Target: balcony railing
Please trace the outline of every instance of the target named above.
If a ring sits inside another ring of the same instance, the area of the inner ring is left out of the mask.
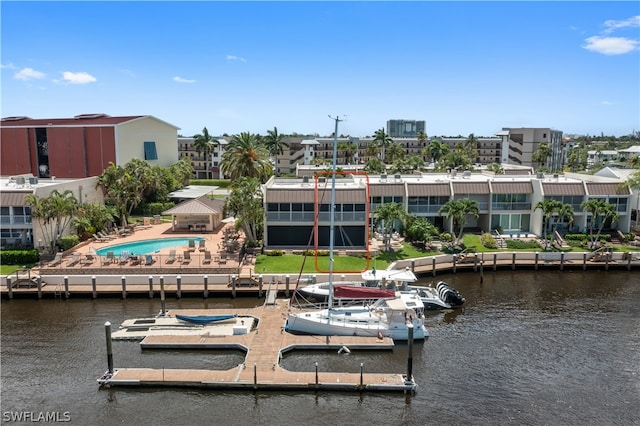
[[[8,225],[12,225],[31,224],[32,222],[32,217],[30,216],[16,215],[18,216],[10,216],[2,215],[4,216],[0,216],[0,223],[3,224]]]
[[[492,203],[492,208],[494,211],[497,210],[531,210],[531,203]]]

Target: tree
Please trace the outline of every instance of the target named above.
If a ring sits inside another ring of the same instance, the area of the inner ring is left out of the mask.
[[[476,220],[479,216],[479,208],[476,200],[466,199],[460,199],[458,200],[448,200],[439,210],[439,215],[446,215],[446,220],[452,220],[454,233],[458,230],[458,232],[455,243],[456,245],[460,244],[462,237],[464,226],[467,222],[467,216],[472,214]]]
[[[429,157],[435,164],[443,157],[449,153],[449,148],[447,144],[443,142],[436,140],[432,140],[423,151],[422,154]]]
[[[386,153],[386,157],[385,161],[387,164],[396,162],[396,161],[404,159],[405,155],[405,151],[401,144],[397,142],[392,142],[388,147]]]
[[[504,174],[504,170],[500,164],[496,163],[492,163],[487,166],[487,170],[492,172],[496,174]]]
[[[393,143],[393,139],[385,133],[383,127],[375,132],[374,136],[373,143],[377,144],[381,149],[382,157],[382,161],[386,163],[386,148]]]
[[[463,145],[464,149],[464,154],[471,160],[471,164],[475,162],[478,156],[478,140],[472,132],[467,138]]]
[[[633,168],[640,168],[640,156],[638,155],[634,156],[629,160],[629,165]]]
[[[425,165],[424,161],[422,157],[418,155],[410,155],[406,160],[411,170],[419,170],[423,169]]]
[[[260,186],[260,182],[257,178],[241,177],[233,182],[231,192],[225,203],[225,211],[229,214],[235,216],[235,224],[236,228],[242,229],[246,237],[248,245],[254,247],[258,245],[258,241],[262,238],[264,225],[263,220],[264,215],[263,196]]]
[[[289,143],[284,140],[284,135],[278,133],[277,127],[273,127],[275,129],[267,131],[267,135],[263,139],[265,145],[270,154],[270,155],[274,156],[275,162],[275,172],[276,176],[279,176],[278,159],[278,155],[283,153],[285,148],[289,148]]]
[[[540,167],[545,167],[548,160],[552,153],[551,149],[546,142],[542,142],[538,144],[537,149],[533,152],[532,156],[532,160],[538,163]]]
[[[384,174],[386,171],[386,167],[384,163],[376,157],[374,157],[369,159],[366,163],[364,167],[364,171],[369,174]]]
[[[612,223],[618,219],[619,215],[616,210],[614,205],[606,203],[603,199],[590,199],[581,203],[581,208],[588,213],[591,214],[591,220],[589,225],[590,239],[590,245],[591,249],[595,248],[600,236],[602,230],[609,219]],[[597,225],[597,232],[594,237],[594,229]]]
[[[407,218],[408,214],[399,203],[387,203],[379,206],[373,213],[377,220],[381,225],[383,229],[383,241],[386,251],[391,251],[391,234],[395,224],[398,221],[404,222]]]
[[[42,232],[45,246],[49,246],[51,252],[55,252],[55,245],[59,238],[63,235],[71,221],[78,207],[78,202],[72,191],[68,190],[61,192],[54,189],[48,197],[38,197],[34,194],[27,194],[25,197],[26,204],[31,207],[31,217],[38,220],[38,224]]]
[[[133,175],[130,171],[135,171],[135,167],[125,165],[125,167],[117,166],[111,162],[110,165],[97,180],[97,185],[102,187],[105,198],[105,202],[113,206],[117,209],[120,221],[120,225],[124,227],[128,222],[128,218],[135,207],[137,207],[143,199],[147,177],[144,177],[144,170],[140,170],[137,174],[142,176]],[[136,162],[140,167],[144,167],[140,163]],[[147,166],[147,162],[142,162]]]
[[[222,156],[222,170],[232,181],[241,177],[253,177],[258,179],[264,183],[272,173],[272,169],[271,164],[268,159],[269,155],[267,150],[261,142],[260,136],[247,132],[243,132],[238,135],[234,135],[225,152]]]
[[[574,210],[571,204],[564,203],[557,209],[558,219],[558,223],[563,223],[566,219],[569,229],[574,221]]]
[[[421,146],[426,147],[427,136],[425,132],[423,131],[419,131],[416,136],[418,141]]]
[[[568,151],[567,160],[567,165],[572,172],[586,170],[587,164],[588,152],[585,146],[579,145],[580,146],[575,146]]]
[[[548,234],[550,231],[550,221],[554,213],[555,213],[561,208],[562,204],[560,201],[552,199],[543,199],[536,204],[534,210],[541,210],[543,215],[543,233],[545,244],[545,249],[549,248],[549,241]]]
[[[390,168],[390,172],[396,174],[404,174],[408,173],[412,171],[412,166],[407,160],[403,159],[399,159],[395,161],[394,161]]]
[[[407,216],[407,225],[405,235],[410,242],[422,242],[426,243],[430,241],[433,235],[437,234],[437,228],[429,221],[425,218],[412,215]]]
[[[103,204],[86,203],[78,207],[75,213],[75,217],[72,219],[71,226],[75,228],[76,232],[81,239],[85,239],[95,233],[110,227],[113,223],[117,210],[111,206],[107,206]]]
[[[194,135],[194,144],[193,146],[198,155],[203,155],[205,159],[205,163],[206,173],[205,175],[207,179],[211,177],[210,156],[213,153],[214,149],[213,139],[209,133],[207,127],[203,127],[203,133],[201,134]]]
[[[337,146],[337,150],[343,153],[345,157],[345,164],[350,164],[358,150],[358,146],[355,142],[347,141],[340,141]]]
[[[365,155],[370,159],[377,158],[380,153],[380,146],[372,141],[371,143],[368,143],[365,149]]]

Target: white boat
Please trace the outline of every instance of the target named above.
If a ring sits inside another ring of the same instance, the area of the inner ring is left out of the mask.
[[[334,285],[373,288],[383,288],[417,292],[421,299],[425,310],[433,310],[450,309],[464,305],[465,300],[457,291],[444,281],[438,282],[435,288],[431,287],[409,285],[417,281],[415,274],[409,269],[394,269],[378,270],[374,269],[363,271],[361,281],[355,281],[335,282]],[[296,291],[304,298],[319,301],[328,301],[330,282],[322,282],[301,287]],[[335,298],[344,302],[346,298]]]
[[[393,290],[380,297],[371,295],[372,291],[385,291],[381,289],[368,289],[365,299],[374,299],[375,303],[334,307],[334,296],[341,297],[333,290],[342,288],[353,291],[355,286],[338,286],[338,282],[333,282],[334,242],[335,228],[334,224],[336,197],[336,161],[338,126],[340,120],[336,117],[333,148],[333,159],[331,185],[330,216],[329,237],[329,282],[327,286],[328,308],[322,309],[303,310],[299,312],[289,312],[285,324],[285,330],[291,332],[328,336],[367,336],[390,337],[396,340],[409,340],[409,333],[413,330],[413,339],[424,339],[428,337],[428,333],[424,325],[424,306],[416,292],[398,292]]]
[[[413,327],[413,339],[422,340],[428,338],[428,332],[424,324],[424,305],[415,292],[399,292],[391,291],[392,297],[382,298],[377,298],[373,304],[354,306],[355,305],[334,307],[325,309],[289,313],[285,326],[285,331],[300,333],[328,336],[347,336],[390,337],[395,340],[406,341],[409,337],[409,328]],[[370,293],[367,297],[373,297]],[[377,289],[367,289],[373,291]]]

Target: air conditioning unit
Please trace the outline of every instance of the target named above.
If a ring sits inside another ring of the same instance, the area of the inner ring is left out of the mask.
[[[394,177],[394,179],[398,181],[399,180],[401,180],[401,175],[399,174],[395,174]]]
[[[30,177],[29,179],[29,183],[30,185],[34,185],[38,184],[38,178],[36,177]]]
[[[387,179],[387,175],[385,174],[381,174],[380,177],[381,181],[385,181]]]

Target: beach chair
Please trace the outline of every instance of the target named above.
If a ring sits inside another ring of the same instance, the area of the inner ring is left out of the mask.
[[[126,264],[129,260],[130,259],[130,255],[128,251],[122,251],[119,260],[119,264],[122,265]]]
[[[93,264],[93,263],[95,259],[93,255],[89,254],[87,254],[84,259],[81,260],[81,266],[87,266]]]
[[[191,252],[195,251],[196,249],[195,244],[195,240],[189,240],[188,245],[188,251]]]
[[[203,264],[210,264],[212,260],[211,253],[211,252],[206,250],[205,249],[204,254]]]
[[[218,261],[219,264],[226,264],[227,260],[227,254],[225,253],[221,253],[220,257]]]
[[[105,264],[110,264],[115,262],[115,256],[113,251],[109,251],[106,256],[105,259]]]
[[[69,266],[67,267],[76,265],[80,260],[80,253],[73,253],[71,261],[66,265]]]
[[[93,235],[94,239],[98,242],[105,242],[109,241],[108,239],[100,236],[94,233]]]
[[[97,231],[97,235],[107,240],[112,240],[118,237],[108,234],[103,231],[99,231],[98,233]]]
[[[60,265],[62,261],[62,258],[63,254],[61,253],[57,253],[55,256],[54,260],[50,262],[47,266],[50,267],[52,267]]]
[[[183,265],[188,264],[191,262],[190,252],[189,250],[185,250],[183,254],[183,258],[182,263]]]
[[[148,266],[153,264],[155,260],[152,255],[146,255],[145,258],[145,265]]]
[[[198,250],[201,251],[206,251],[206,240],[202,239],[203,240],[199,240],[199,245]]]
[[[176,250],[170,250],[169,254],[165,262],[165,263],[170,264],[176,261]]]

